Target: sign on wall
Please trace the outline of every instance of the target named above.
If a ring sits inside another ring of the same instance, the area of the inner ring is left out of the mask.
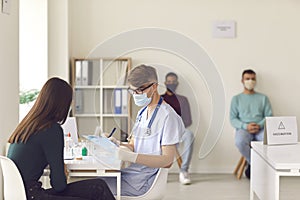
[[[236,36],[236,22],[232,20],[228,21],[214,21],[213,24],[213,37],[216,38],[235,38]]]
[[[2,13],[6,14],[10,14],[11,4],[11,0],[2,0]]]
[[[289,144],[293,144],[298,143],[298,139],[297,124],[296,117],[292,116],[290,117],[266,117],[264,135],[264,144],[271,145]]]

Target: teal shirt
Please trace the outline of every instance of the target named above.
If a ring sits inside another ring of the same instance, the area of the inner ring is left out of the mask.
[[[247,125],[252,122],[256,123],[260,125],[261,129],[264,128],[265,117],[270,116],[272,116],[272,110],[271,105],[267,96],[257,92],[253,94],[246,94],[242,93],[237,95],[232,98],[230,112],[230,120],[233,127],[239,129],[243,129],[247,130]]]
[[[64,147],[64,141],[63,130],[59,124],[55,123],[49,128],[43,131],[37,133],[30,136],[26,143],[12,143],[9,148],[8,153],[8,157],[14,161],[20,172],[22,176],[23,180],[25,184],[32,181],[38,181],[43,173],[45,167],[49,165],[50,169],[50,182],[52,187],[58,192],[62,191],[66,188],[67,184],[64,169],[63,151]]]

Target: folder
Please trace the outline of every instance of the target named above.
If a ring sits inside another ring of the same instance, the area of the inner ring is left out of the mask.
[[[127,114],[128,112],[128,93],[126,89],[122,89],[122,102],[121,106],[122,104],[122,109],[121,113],[123,114]]]
[[[75,64],[75,72],[76,70],[75,79],[75,85],[82,85],[82,74],[81,67],[82,69],[81,65],[81,61],[76,61]]]
[[[117,88],[117,89],[114,90],[114,104],[115,114],[120,114],[122,113],[122,109],[121,105],[122,101],[122,90]]]
[[[82,71],[82,85],[91,85],[92,83],[92,62],[85,60],[83,61],[82,62],[82,67],[81,65]]]
[[[82,113],[83,111],[83,91],[79,89],[75,89],[75,113],[78,114]]]

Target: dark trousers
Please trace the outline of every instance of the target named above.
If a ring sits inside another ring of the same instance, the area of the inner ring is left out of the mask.
[[[65,190],[61,192],[56,192],[53,188],[47,189],[43,189],[41,186],[43,185],[39,182],[32,182],[26,185],[27,200],[116,200],[107,185],[104,180],[98,179],[90,179],[88,180],[79,181],[68,184]]]

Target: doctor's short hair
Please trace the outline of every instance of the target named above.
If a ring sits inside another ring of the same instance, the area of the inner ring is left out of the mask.
[[[157,72],[155,68],[151,66],[149,66],[142,64],[132,69],[129,74],[127,79],[129,84],[130,84],[135,87],[140,87],[147,83],[151,83],[156,82],[158,81]]]

